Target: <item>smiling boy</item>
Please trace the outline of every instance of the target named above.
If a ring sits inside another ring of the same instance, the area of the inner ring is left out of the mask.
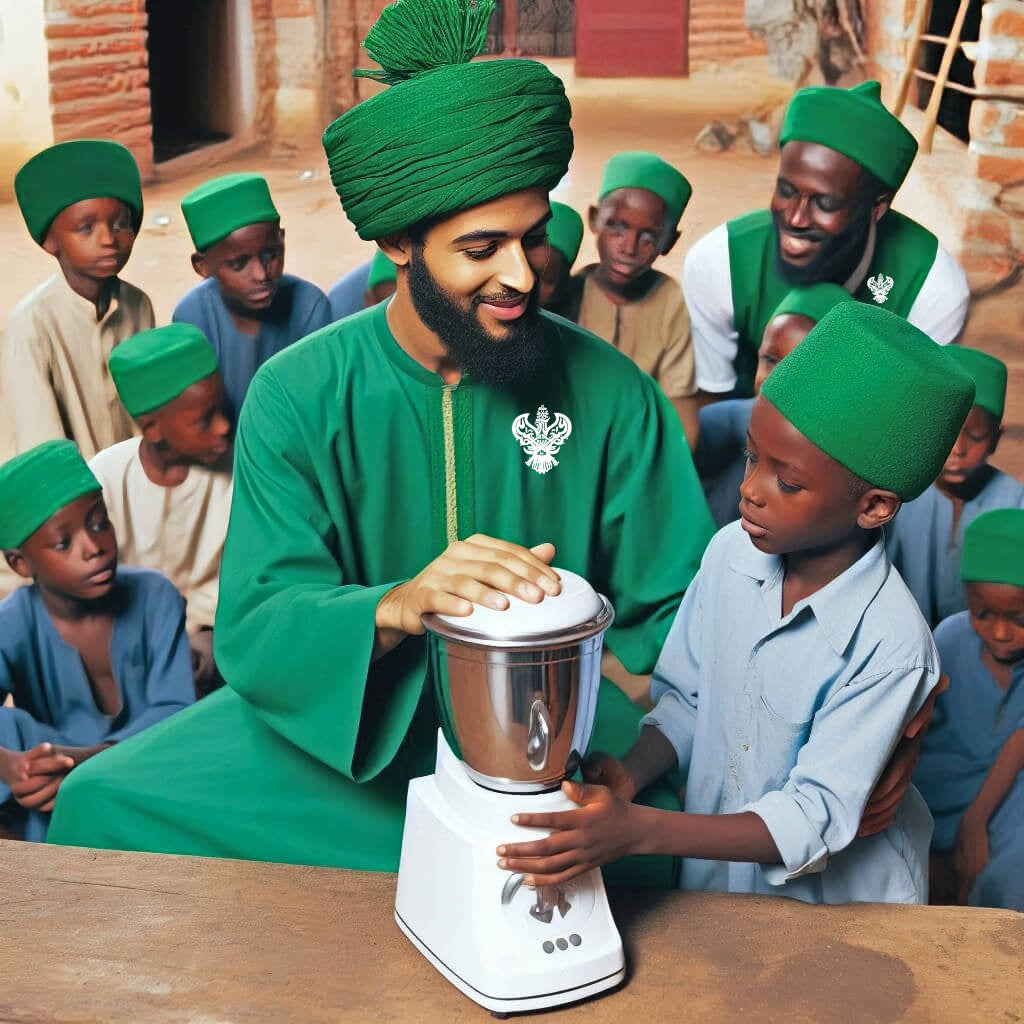
[[[284,233],[265,178],[252,173],[237,173],[211,179],[184,197],[181,206],[196,251],[191,256],[193,268],[204,281],[189,292],[176,306],[171,320],[177,323],[189,323],[200,329],[213,346],[224,382],[225,410],[235,423],[247,390],[256,370],[276,353],[332,321],[326,297],[314,284],[284,272],[285,244]]]
[[[51,808],[67,774],[95,754],[149,726],[191,702],[191,678],[181,599],[169,582],[157,573],[118,567],[116,537],[107,516],[99,485],[71,441],[48,441],[0,467],[0,546],[11,569],[32,582],[0,603],[0,695],[13,697],[15,707],[0,707],[0,800],[12,796],[25,813],[25,837],[37,841],[45,838]]]
[[[518,814],[513,823],[554,830],[548,839],[498,847],[499,866],[524,873],[537,885],[553,885],[624,854],[659,852],[683,856],[683,888],[783,895],[814,903],[926,901],[930,819],[916,790],[908,790],[890,827],[875,836],[856,838],[866,800],[906,724],[926,703],[940,676],[933,640],[909,592],[886,558],[881,529],[907,500],[921,492],[937,472],[973,401],[974,384],[938,346],[900,317],[861,303],[844,303],[832,310],[766,380],[753,409],[748,432],[748,470],[741,488],[741,520],[716,534],[676,617],[652,679],[653,712],[646,716],[640,739],[621,761],[604,756],[587,774],[608,786],[565,783],[563,789],[581,808],[559,814]],[[637,789],[677,766],[688,772],[684,813],[641,808],[630,802]]]

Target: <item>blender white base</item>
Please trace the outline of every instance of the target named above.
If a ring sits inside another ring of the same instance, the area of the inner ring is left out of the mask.
[[[621,941],[609,910],[599,870],[572,880],[563,887],[565,902],[545,923],[529,913],[537,894],[497,867],[497,844],[542,837],[543,832],[511,825],[510,816],[517,811],[557,811],[575,806],[560,792],[523,796],[492,792],[473,783],[439,734],[436,774],[410,782],[394,918],[403,932],[440,973],[468,997],[494,1013],[515,1013],[547,1008],[581,1000],[620,984],[626,971]]]

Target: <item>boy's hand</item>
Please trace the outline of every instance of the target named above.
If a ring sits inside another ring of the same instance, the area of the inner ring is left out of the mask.
[[[553,830],[549,837],[531,842],[501,845],[497,848],[499,868],[524,873],[528,884],[538,886],[559,884],[589,870],[637,851],[636,807],[605,786],[587,785],[566,781],[561,789],[580,809],[571,811],[536,814],[521,813],[513,816],[512,822],[520,826]]]
[[[978,876],[989,861],[989,843],[987,822],[975,818],[968,809],[961,822],[954,849],[954,864],[957,886],[957,905],[967,905],[970,890]]]
[[[909,723],[870,798],[863,815],[857,836],[866,837],[885,830],[894,822],[896,813],[910,784],[920,756],[923,738],[931,721],[937,697],[949,688],[949,677],[943,673],[921,708]]]
[[[622,762],[608,754],[598,751],[588,756],[582,767],[582,775],[586,783],[605,786],[626,802],[631,802],[636,798],[637,788],[635,782],[626,770]]]
[[[16,802],[27,809],[47,812],[52,810],[59,787],[66,775],[75,765],[75,760],[49,743],[43,743],[25,752],[4,750],[0,763],[0,775],[10,788]]]
[[[213,630],[206,629],[188,638],[191,651],[194,684],[197,694],[204,694],[208,693],[216,676],[216,668],[213,652]]]

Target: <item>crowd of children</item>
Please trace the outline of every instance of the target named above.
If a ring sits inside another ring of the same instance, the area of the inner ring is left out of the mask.
[[[933,899],[1024,909],[1024,485],[988,463],[1002,435],[1008,371],[998,359],[976,349],[937,345],[906,316],[880,309],[831,280],[772,281],[751,390],[717,401],[697,401],[700,374],[683,287],[654,266],[677,242],[692,188],[680,171],[653,153],[636,150],[611,158],[587,215],[599,260],[573,272],[584,234],[583,217],[553,201],[542,244],[525,246],[537,305],[603,339],[651,376],[677,413],[719,530],[682,602],[652,679],[653,704],[637,744],[620,759],[599,756],[586,769],[590,785],[568,787],[587,818],[520,815],[520,823],[554,830],[550,839],[499,848],[500,863],[546,885],[628,853],[684,856],[683,885],[694,888],[785,893],[811,902],[918,901]],[[170,326],[157,327],[147,295],[121,279],[142,222],[143,200],[138,168],[127,149],[106,140],[53,145],[27,162],[14,184],[30,237],[57,261],[57,273],[17,305],[7,320],[0,357],[0,384],[14,433],[0,473],[0,540],[7,566],[0,627],[0,795],[25,839],[43,840],[64,779],[82,764],[224,685],[213,654],[220,570],[231,510],[234,427],[259,368],[310,334],[404,296],[412,273],[386,244],[328,292],[284,272],[285,234],[265,178],[234,173],[207,181],[181,200],[200,283],[177,303]],[[900,790],[898,802],[865,816],[871,794],[909,725],[936,707],[914,778],[920,790]],[[689,771],[683,815],[629,803],[636,792],[675,767]],[[881,168],[874,183],[897,188],[906,168],[887,176]],[[873,817],[885,830],[861,831]]]

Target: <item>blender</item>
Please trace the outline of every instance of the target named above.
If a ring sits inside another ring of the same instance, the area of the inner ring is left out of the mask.
[[[599,686],[603,636],[614,616],[611,604],[578,575],[559,568],[562,591],[534,605],[509,596],[509,608],[500,612],[477,605],[466,618],[425,614],[431,670],[440,720],[435,774],[410,781],[394,914],[399,927],[436,969],[467,996],[497,1015],[548,1008],[582,999],[618,985],[626,973],[622,944],[610,912],[600,871],[595,869],[558,886],[529,888],[521,875],[497,867],[498,844],[542,838],[546,831],[515,826],[509,819],[516,812],[556,812],[576,808],[559,787],[579,767],[593,730]]]

